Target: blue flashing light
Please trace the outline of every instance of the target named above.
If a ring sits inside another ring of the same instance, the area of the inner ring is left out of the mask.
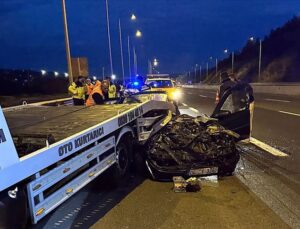
[[[132,84],[135,86],[139,86],[139,82],[136,81]]]

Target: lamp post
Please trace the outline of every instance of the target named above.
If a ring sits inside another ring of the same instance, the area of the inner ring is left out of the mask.
[[[102,77],[104,81],[105,78],[105,67],[102,67]]]
[[[216,60],[216,77],[218,77],[218,59],[216,58],[215,62]]]
[[[209,63],[207,61],[206,68],[206,80],[208,77],[209,67]]]
[[[70,85],[72,82],[73,84],[72,64],[71,63],[71,54],[69,42],[68,25],[67,20],[66,7],[65,0],[62,0],[62,9],[63,13],[64,27],[65,43],[66,49],[66,54],[68,70],[68,76]]]
[[[262,57],[262,39],[260,39],[259,42],[259,51],[258,66],[258,81],[262,80],[261,79],[261,73]],[[255,40],[255,39],[252,35],[249,39],[249,41],[254,42]]]
[[[258,77],[258,81],[262,80],[261,79],[261,71],[262,57],[262,41],[260,38],[259,45],[259,62]]]
[[[125,82],[125,78],[124,65],[123,49],[122,38],[122,30],[121,25],[121,21],[119,18],[119,34],[120,44],[121,60],[122,73],[123,81],[123,86]]]
[[[202,65],[200,65],[200,69],[198,70],[200,70],[200,74],[199,83],[201,83],[202,75]]]
[[[109,9],[108,0],[106,0],[106,11],[107,27],[108,43],[109,53],[110,63],[111,73],[111,77],[114,74],[113,71],[112,53],[111,44],[110,26],[109,13]]]
[[[131,82],[131,74],[132,76],[131,67],[131,53],[130,42],[130,38],[128,35],[128,58],[129,72],[129,77]]]
[[[231,66],[232,64],[231,68],[233,74],[234,72],[234,67],[235,55],[233,51],[231,54]],[[228,49],[224,49],[224,53],[227,54],[228,54],[229,50]]]

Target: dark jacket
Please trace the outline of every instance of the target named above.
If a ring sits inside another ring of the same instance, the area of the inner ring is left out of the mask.
[[[219,98],[221,99],[225,92],[229,89],[235,86],[237,83],[233,81],[228,78],[227,78],[223,80],[221,84],[219,94]]]

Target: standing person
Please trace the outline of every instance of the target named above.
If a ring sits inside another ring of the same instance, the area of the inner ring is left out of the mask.
[[[108,93],[108,95],[110,99],[115,98],[116,98],[117,88],[116,90],[116,85],[112,82],[110,82]]]
[[[119,97],[117,98],[121,97],[121,83],[119,80],[116,84],[116,97]]]
[[[243,89],[244,91],[247,95],[249,103],[250,119],[250,137],[251,139],[251,135],[253,127],[254,108],[254,94],[252,86],[248,83],[243,82],[240,80],[236,78],[234,74],[231,74],[230,77],[230,79]]]
[[[232,81],[228,73],[226,72],[222,72],[220,77],[221,83],[219,91],[219,100],[221,99],[225,92],[229,89],[233,87],[237,84],[236,82]]]
[[[108,99],[109,97],[109,95],[108,90],[109,92],[110,79],[107,77],[106,79],[102,81],[101,87],[102,91],[103,94],[105,99]]]
[[[85,99],[85,90],[83,84],[83,79],[84,78],[80,77],[68,87],[68,92],[72,95],[73,101],[73,103],[75,106],[84,105]]]
[[[103,93],[101,87],[101,82],[97,80],[94,87],[92,92],[90,94],[86,102],[86,106],[92,106],[97,104],[98,105],[103,104],[104,102],[104,98]]]

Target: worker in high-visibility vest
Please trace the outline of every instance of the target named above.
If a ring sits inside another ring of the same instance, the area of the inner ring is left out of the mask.
[[[83,84],[83,78],[80,78],[80,77],[68,87],[68,92],[72,95],[73,101],[73,103],[75,106],[80,105],[84,105],[85,99],[85,90]]]
[[[91,79],[87,79],[86,82],[85,86],[86,88],[86,101],[91,93],[92,93],[94,86],[92,83]]]
[[[97,80],[93,89],[93,90],[90,94],[86,102],[86,106],[92,106],[97,104],[98,105],[103,104],[104,102],[104,98],[101,88],[101,82]]]
[[[109,88],[108,91],[108,95],[110,99],[112,98],[116,98],[117,96],[117,92],[116,85],[114,83],[110,82]]]

